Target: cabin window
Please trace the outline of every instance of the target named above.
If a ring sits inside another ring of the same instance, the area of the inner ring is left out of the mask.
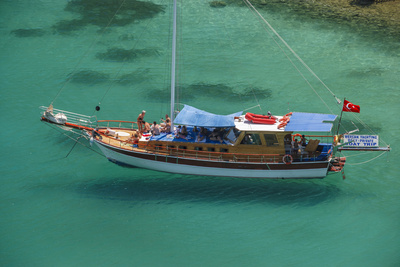
[[[257,134],[246,134],[243,139],[242,138],[241,144],[250,145],[261,145],[261,140],[259,135]]]
[[[167,146],[167,149],[170,150],[176,149],[175,148],[175,146]]]
[[[195,147],[195,150],[198,151],[202,151],[203,149],[203,147]]]
[[[266,143],[267,146],[278,146],[279,144],[279,143],[275,134],[264,134],[264,136]]]
[[[215,152],[215,148],[211,147],[209,147],[208,146],[207,151],[211,152]]]
[[[186,150],[187,148],[187,146],[179,146],[179,149]]]
[[[220,152],[224,153],[228,153],[228,149],[222,148],[220,148]]]

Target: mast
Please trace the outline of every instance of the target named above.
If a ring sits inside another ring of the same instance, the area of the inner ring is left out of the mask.
[[[171,72],[171,103],[170,109],[171,127],[171,131],[174,131],[174,116],[175,96],[175,80],[176,76],[175,72],[176,68],[176,42],[177,20],[177,5],[176,0],[174,0],[173,7],[173,26],[172,47],[172,51]]]

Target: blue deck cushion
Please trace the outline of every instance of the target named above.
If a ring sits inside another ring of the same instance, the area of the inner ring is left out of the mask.
[[[289,122],[285,128],[285,131],[306,132],[330,132],[332,128],[333,124],[325,122],[333,122],[337,117],[337,115],[329,114],[310,113],[306,113],[294,112],[291,117]]]
[[[187,139],[180,138],[176,137],[173,133],[162,133],[159,135],[155,136],[151,136],[150,139],[152,141],[170,141],[188,143],[201,143],[216,144],[220,144],[220,142],[216,140],[211,140],[208,136],[205,138],[200,142],[198,140],[198,132],[193,132],[193,127],[187,127],[188,133]],[[226,140],[223,140],[222,144],[230,144],[230,142]],[[214,128],[207,128],[208,132],[211,133]]]
[[[184,105],[184,107],[176,117],[173,123],[191,126],[204,127],[235,127],[234,121],[234,117],[242,115],[242,111],[235,113],[227,115],[218,115],[207,112],[193,107],[188,105]]]

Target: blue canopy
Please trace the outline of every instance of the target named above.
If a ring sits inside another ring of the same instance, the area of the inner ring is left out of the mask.
[[[184,105],[184,107],[175,118],[174,123],[178,124],[194,126],[203,127],[235,127],[234,121],[234,117],[242,115],[242,111],[235,113],[227,115],[218,115],[207,112],[193,107],[188,105]]]
[[[329,114],[308,113],[304,113],[294,112],[291,117],[289,122],[285,128],[285,131],[295,131],[302,132],[300,131],[311,132],[330,132],[332,128],[333,124],[331,123],[325,123],[325,121],[332,122],[336,119],[337,115]]]

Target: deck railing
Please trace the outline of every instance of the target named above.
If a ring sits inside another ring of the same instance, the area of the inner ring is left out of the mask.
[[[234,153],[209,151],[185,149],[173,146],[156,144],[158,145],[143,144],[135,145],[131,142],[116,137],[108,136],[108,144],[115,146],[116,144],[121,148],[130,150],[139,149],[146,153],[153,154],[155,157],[160,156],[168,156],[180,158],[205,160],[220,161],[263,163],[281,163],[283,159],[284,154],[256,154]],[[293,153],[289,152],[295,162],[302,161],[316,161],[319,154],[313,153]],[[102,127],[116,127],[115,124],[111,126],[111,123],[116,123],[121,129],[126,124],[130,125],[124,129],[133,129],[136,124],[135,122],[123,121],[97,121],[106,125]],[[309,135],[305,137],[312,139],[316,138],[321,139],[332,139],[334,136],[325,136]],[[204,149],[208,148],[206,145]]]
[[[94,127],[96,124],[96,120],[95,116],[89,116],[71,112],[54,108],[53,109],[53,114],[56,115],[60,113],[64,114],[67,118],[67,122],[70,123],[81,126],[88,127]],[[41,111],[41,116],[43,116],[44,112],[49,108],[41,105],[39,108]]]
[[[97,120],[97,128],[102,128],[117,127],[123,129],[137,130],[137,123],[132,121],[111,120],[110,120]]]

